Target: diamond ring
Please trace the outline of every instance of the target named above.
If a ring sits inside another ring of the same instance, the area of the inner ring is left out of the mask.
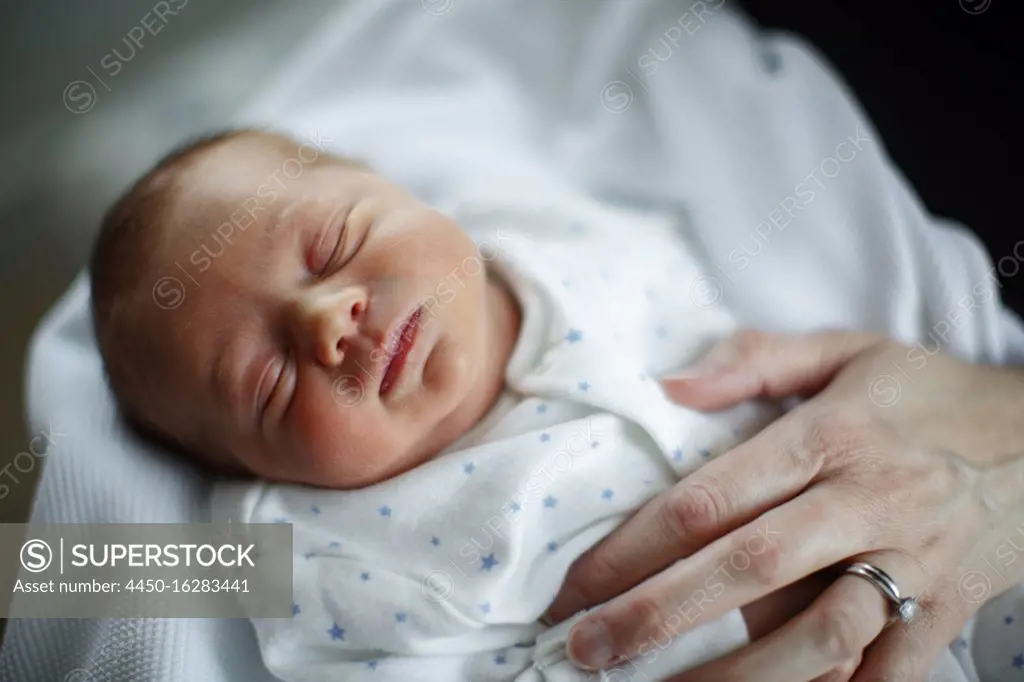
[[[857,562],[845,567],[845,573],[853,574],[866,580],[875,586],[893,607],[898,618],[905,624],[909,624],[920,610],[919,598],[902,596],[894,580],[883,570],[871,564],[864,562]]]

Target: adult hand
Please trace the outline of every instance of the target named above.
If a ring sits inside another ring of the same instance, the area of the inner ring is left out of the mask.
[[[764,620],[764,603],[802,587],[806,606],[765,637],[676,678],[688,681],[757,680],[761,682],[923,680],[937,656],[985,600],[1024,578],[1024,573],[991,576],[986,560],[1023,520],[1024,516],[1024,375],[1014,370],[969,364],[942,354],[931,355],[873,335],[840,332],[794,335],[742,332],[713,349],[708,358],[684,376],[664,380],[665,390],[678,402],[702,410],[717,410],[751,398],[809,398],[750,440],[715,459],[655,499],[575,563],[548,615],[555,622],[611,598],[610,602],[577,624],[570,635],[569,654],[582,668],[602,668],[624,657],[640,668],[652,645],[741,606],[748,621]],[[893,576],[904,595],[920,597],[921,611],[910,624],[890,623],[890,606],[870,582],[835,570],[858,560],[872,563]],[[832,569],[830,580],[807,589]]]

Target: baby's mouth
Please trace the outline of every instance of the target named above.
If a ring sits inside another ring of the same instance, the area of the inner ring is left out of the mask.
[[[387,395],[397,382],[405,366],[407,358],[413,347],[416,339],[418,328],[418,322],[422,315],[422,307],[417,307],[415,311],[409,316],[403,324],[396,339],[381,382],[379,392],[381,396]]]

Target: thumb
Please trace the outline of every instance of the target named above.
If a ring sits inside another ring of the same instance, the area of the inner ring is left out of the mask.
[[[662,385],[669,397],[679,403],[702,410],[721,410],[743,401],[759,397],[778,399],[795,396],[806,397],[820,392],[847,363],[867,349],[883,342],[884,338],[871,333],[848,331],[828,331],[799,334],[786,334],[748,330],[743,330],[717,343],[702,360],[690,368],[662,378]]]

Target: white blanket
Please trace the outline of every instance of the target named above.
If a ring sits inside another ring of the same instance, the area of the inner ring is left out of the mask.
[[[238,120],[276,125],[372,161],[381,171],[448,211],[500,184],[556,204],[569,194],[677,212],[692,245],[712,263],[712,275],[679,283],[680,293],[726,304],[745,325],[792,331],[832,326],[860,327],[979,361],[1024,364],[1024,331],[1018,318],[999,306],[993,260],[1009,275],[1024,261],[1024,243],[1013,253],[987,258],[977,240],[953,224],[929,216],[886,154],[881,140],[843,87],[814,51],[790,37],[760,34],[727,5],[669,0],[377,1],[344,3],[268,80],[266,92]],[[54,422],[70,437],[49,457],[33,514],[33,521],[201,521],[206,488],[200,477],[128,436],[115,421],[88,324],[87,289],[80,279],[42,326],[33,344],[28,379],[29,416],[34,433]],[[0,681],[61,680],[75,668],[105,681],[270,679],[261,667],[252,629],[245,621],[165,620],[147,621],[29,620],[10,623],[0,662]],[[1000,620],[1004,602],[993,602],[982,613],[993,616],[970,632],[977,648],[1024,624],[1024,618]],[[980,656],[966,679],[1005,680],[1018,660]],[[912,389],[913,373],[893,373],[900,390]]]

